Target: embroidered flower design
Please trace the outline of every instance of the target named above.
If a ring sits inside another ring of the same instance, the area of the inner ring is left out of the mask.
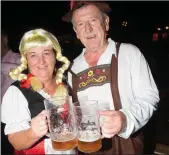
[[[91,69],[88,73],[88,75],[89,77],[93,75],[93,71]]]
[[[20,87],[23,88],[28,88],[26,89],[30,88],[31,84],[30,80],[32,76],[33,77],[35,75],[29,74],[27,75],[27,79],[21,80],[20,83]]]
[[[83,79],[86,79],[87,78],[87,74],[83,74]]]
[[[96,71],[96,74],[101,74],[102,71],[100,69],[96,69],[95,73]]]

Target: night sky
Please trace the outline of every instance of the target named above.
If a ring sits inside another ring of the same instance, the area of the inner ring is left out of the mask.
[[[51,2],[43,1],[39,1],[35,2],[31,1],[23,2],[25,1],[1,1],[1,23],[2,27],[8,32],[10,43],[15,50],[17,50],[20,40],[24,33],[25,32],[31,29],[38,28],[43,28],[53,33],[56,37],[69,34],[75,35],[72,29],[72,24],[61,21],[61,17],[66,14],[69,9],[69,1],[49,1]],[[152,2],[154,1],[146,2],[145,1],[139,2],[133,1],[129,2],[115,1],[109,1],[112,11],[110,14],[111,21],[110,25],[110,29],[111,37],[116,39],[120,36],[123,31],[121,31],[121,24],[125,19],[128,23],[128,33],[124,34],[127,36],[132,35],[152,35],[152,32],[159,26],[164,26],[169,23],[169,2]]]

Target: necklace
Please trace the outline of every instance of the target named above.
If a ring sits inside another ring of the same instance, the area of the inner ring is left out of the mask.
[[[49,84],[48,82],[48,85],[43,88],[44,93],[45,92],[51,96],[53,96],[55,93],[57,85],[55,81],[55,77],[54,80],[53,78]]]

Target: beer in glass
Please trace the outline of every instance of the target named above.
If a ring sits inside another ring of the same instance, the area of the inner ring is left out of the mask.
[[[74,103],[74,108],[77,122],[78,134],[77,136],[78,140],[78,148],[81,152],[88,153],[94,152],[98,151],[101,147],[102,146],[101,139],[100,128],[99,117],[98,113],[99,109],[97,102],[98,101],[93,101],[87,100],[89,101],[83,101]]]
[[[72,110],[71,106],[69,102],[69,97],[57,97],[51,100],[46,100],[44,101],[45,105],[45,109],[47,110],[47,117],[50,134],[51,142],[52,140],[52,145],[55,150],[64,151],[72,149],[76,147],[77,145],[77,130],[75,121],[75,117]]]

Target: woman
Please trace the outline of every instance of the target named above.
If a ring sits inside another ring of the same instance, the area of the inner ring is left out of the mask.
[[[62,83],[63,74],[65,70],[69,67],[69,62],[67,58],[62,56],[60,46],[56,38],[50,33],[42,29],[36,29],[25,33],[20,43],[19,49],[21,56],[21,65],[15,69],[11,69],[9,74],[12,79],[16,80],[8,89],[3,99],[2,106],[2,122],[6,123],[5,129],[5,133],[8,137],[9,141],[17,151],[14,153],[18,154],[70,154],[74,153],[74,150],[66,151],[59,151],[53,150],[50,138],[46,136],[48,129],[45,110],[43,100],[46,98],[51,98],[57,96],[67,95],[68,92],[66,88]],[[64,63],[61,68],[56,71],[55,66],[57,60]],[[28,69],[29,74],[27,75],[22,72]]]

